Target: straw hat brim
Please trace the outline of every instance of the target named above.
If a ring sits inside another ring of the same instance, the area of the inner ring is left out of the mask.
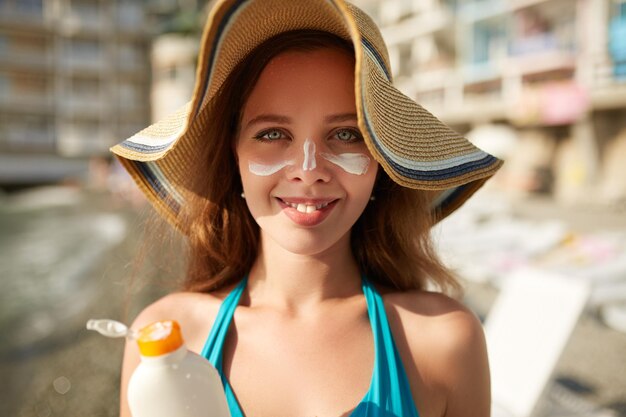
[[[190,162],[197,153],[208,105],[232,70],[247,54],[264,41],[279,33],[300,29],[313,29],[331,32],[353,43],[355,53],[355,98],[359,124],[369,151],[385,171],[396,183],[409,188],[436,191],[432,206],[438,219],[445,217],[459,206],[499,169],[503,162],[479,149],[393,86],[387,51],[380,32],[370,18],[359,9],[341,0],[221,0],[213,7],[204,30],[197,70],[197,79],[192,100],[178,111],[146,128],[111,149],[159,213],[178,228],[177,216],[190,190],[185,180],[189,175]]]

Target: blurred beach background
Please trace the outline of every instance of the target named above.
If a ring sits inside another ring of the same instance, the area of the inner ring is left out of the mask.
[[[626,97],[626,0],[354,0],[376,19],[389,46],[395,85],[480,147],[507,161],[504,168],[478,195],[432,232],[444,260],[456,271],[466,287],[464,302],[484,321],[493,360],[495,416],[626,416]],[[108,148],[183,105],[192,95],[200,32],[212,0],[0,0],[0,417],[117,416],[119,404],[119,373],[124,343],[84,330],[89,318],[113,318],[129,324],[142,307],[174,288],[181,275],[175,247],[143,246],[144,223],[153,213],[128,177],[108,152]]]

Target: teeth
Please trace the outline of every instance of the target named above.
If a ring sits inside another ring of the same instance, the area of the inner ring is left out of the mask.
[[[308,205],[301,203],[294,203],[286,202],[284,203],[293,208],[294,208],[298,211],[304,213],[311,213],[317,210],[324,208],[328,206],[328,203],[324,203],[317,205]]]

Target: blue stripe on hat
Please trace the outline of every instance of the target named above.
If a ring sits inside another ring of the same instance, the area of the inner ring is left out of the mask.
[[[361,44],[365,47],[366,51],[370,53],[370,55],[375,61],[378,65],[383,71],[388,81],[391,81],[392,77],[387,68],[382,57],[368,39],[363,36],[361,38]]]
[[[220,41],[225,28],[232,16],[242,4],[249,0],[237,0],[229,10],[227,10],[224,16],[219,23],[218,29],[211,48],[211,54],[209,57],[209,66],[207,70],[208,74],[204,79],[202,87],[201,86],[202,95],[201,99],[197,103],[196,107],[192,113],[194,118],[198,114],[208,90],[208,85],[211,78],[216,55],[217,51],[217,47]]]
[[[167,148],[171,146],[171,143],[166,144],[162,145],[149,145],[137,143],[132,141],[132,138],[120,143],[120,146],[131,150],[140,152],[145,154],[152,153],[157,153],[167,149]]]
[[[177,201],[171,198],[171,194],[158,177],[152,170],[150,165],[148,163],[137,161],[131,161],[129,160],[146,180],[149,186],[154,190],[156,195],[169,206],[169,207],[175,214],[179,213],[181,206]]]
[[[413,170],[397,164],[385,156],[385,158],[395,171],[408,178],[423,181],[444,180],[463,175],[467,173],[485,168],[498,161],[496,158],[490,155],[486,155],[483,159],[466,163],[449,168],[433,171],[429,171]]]
[[[453,189],[448,195],[446,195],[444,199],[434,208],[439,210],[442,212],[447,212],[449,206],[454,205],[458,200],[462,198],[466,191],[472,185],[471,181],[470,183],[462,185]]]
[[[482,150],[478,149],[455,156],[452,156],[445,159],[434,160],[430,161],[426,160],[419,160],[409,159],[403,156],[399,156],[381,143],[381,148],[395,164],[414,171],[439,171],[464,164],[481,160],[485,158],[488,154]]]

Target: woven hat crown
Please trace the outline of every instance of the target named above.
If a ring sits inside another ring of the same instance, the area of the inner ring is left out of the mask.
[[[383,63],[387,74],[391,75],[388,52],[380,31],[372,19],[360,9],[349,3],[344,4],[344,12],[357,23],[352,29],[346,24],[345,17],[337,13],[336,6],[330,1],[303,0],[290,0],[290,6],[285,8],[285,0],[264,0],[251,2],[237,11],[236,22],[224,28],[225,34],[211,49],[211,43],[206,41],[213,36],[212,29],[216,29],[214,25],[208,24],[203,37],[203,48],[200,54],[201,60],[198,67],[196,88],[194,94],[194,107],[198,110],[212,98],[235,67],[241,61],[254,49],[270,38],[285,32],[307,29],[329,32],[351,42],[358,43],[362,39],[366,39]],[[217,9],[209,16],[209,21],[227,17]]]

